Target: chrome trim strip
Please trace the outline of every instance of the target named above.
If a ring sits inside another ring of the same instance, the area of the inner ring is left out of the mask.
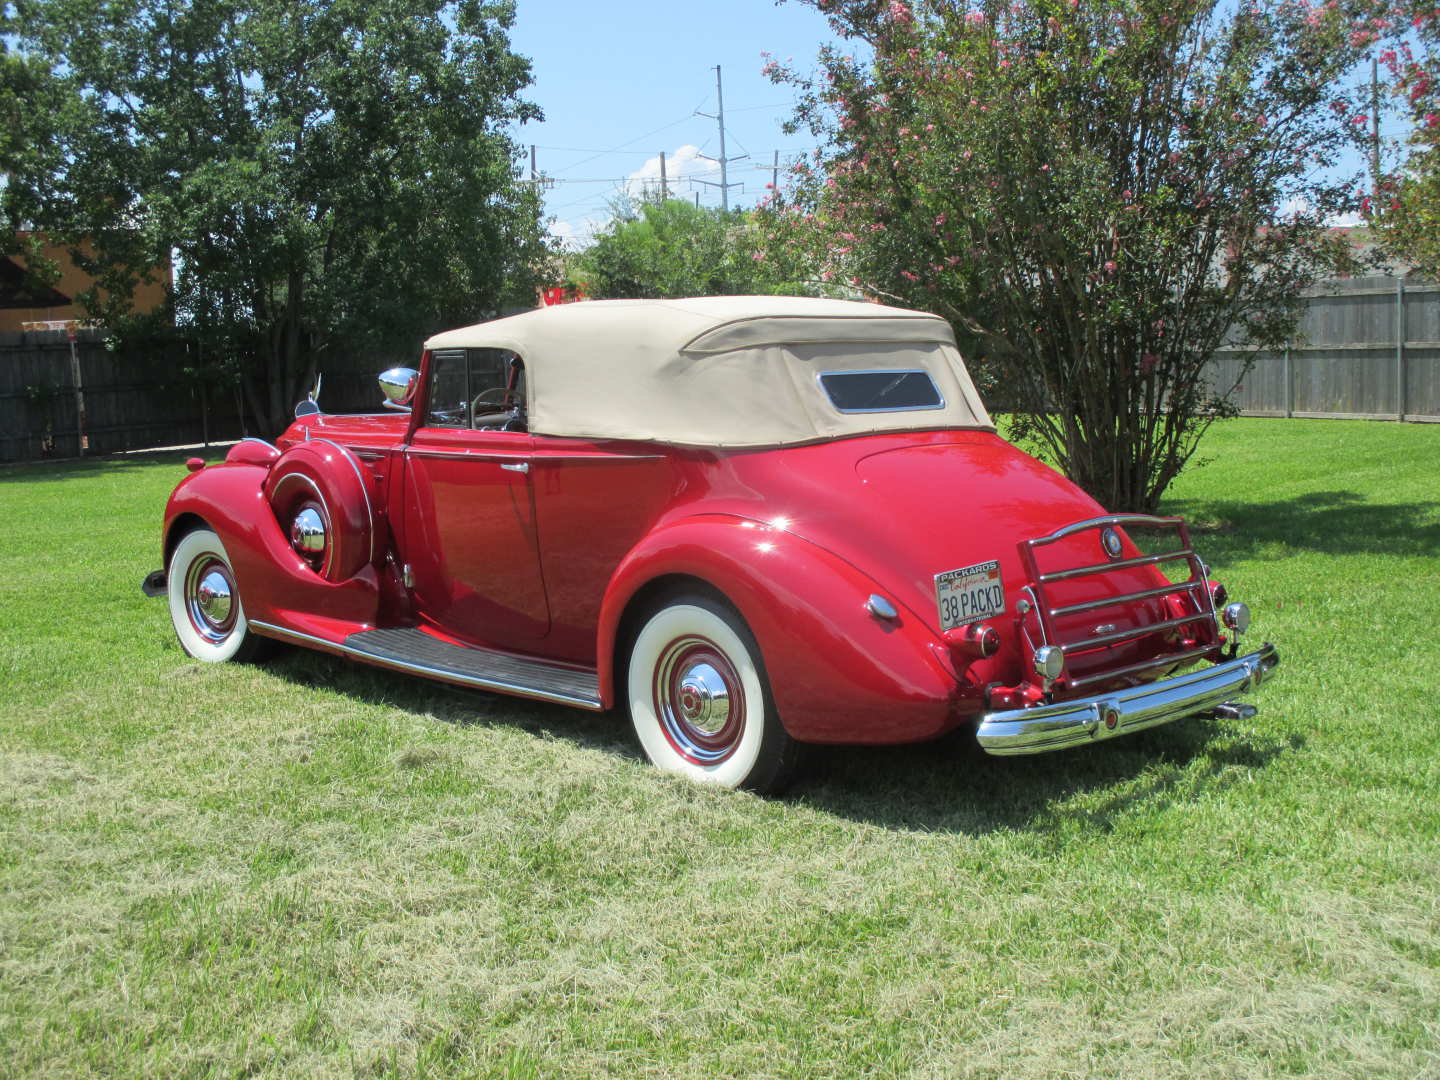
[[[1193,549],[1187,547],[1170,552],[1115,561],[1065,570],[1038,574],[1038,581],[1045,583],[1106,572],[1113,570],[1191,558],[1195,556]],[[1184,583],[1175,583],[1177,588]]]
[[[1160,517],[1152,515],[1134,514],[1115,514],[1085,520],[1065,526],[1046,536],[1027,541],[1033,545],[1041,545],[1053,543],[1087,529],[1115,525],[1134,524],[1161,527],[1175,527],[1183,523],[1183,519],[1178,517]]]
[[[665,454],[611,454],[602,452],[590,453],[575,452],[571,453],[556,452],[551,454],[542,449],[536,449],[531,460],[538,464],[553,462],[562,462],[578,464],[589,463],[623,463],[667,460]]]
[[[465,451],[455,451],[435,450],[407,446],[404,452],[415,456],[458,460],[487,461],[495,460],[512,461],[519,459],[529,459],[532,455],[530,450],[503,451],[491,450]]]
[[[1267,643],[1255,652],[1199,671],[1098,696],[1021,709],[994,712],[980,716],[976,739],[987,754],[1002,756],[1036,754],[1068,748],[1148,728],[1207,711],[1231,700],[1234,695],[1270,680],[1281,659],[1274,645]]]
[[[362,469],[356,456],[346,447],[330,439],[320,439],[314,441],[329,444],[341,451],[347,461],[352,467],[359,482],[365,502],[369,524],[369,555],[367,559],[367,564],[373,563],[375,556],[375,518],[368,492],[368,485],[366,476]],[[332,516],[332,528],[334,520]]]
[[[1166,586],[1079,603],[1049,610],[1049,615],[1054,618],[1119,604],[1192,590],[1202,583],[1193,580],[1171,584]],[[1202,618],[1205,613],[1201,612],[1195,618]]]
[[[603,705],[598,699],[580,698],[498,680],[487,679],[373,654],[344,644],[258,620],[251,619],[248,625],[265,634],[352,657],[370,664],[412,674],[417,674],[477,689],[489,690],[596,711],[603,711]]]

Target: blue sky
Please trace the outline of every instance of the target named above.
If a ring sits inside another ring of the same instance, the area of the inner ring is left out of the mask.
[[[661,150],[666,153],[669,178],[694,177],[672,185],[671,192],[712,206],[720,203],[719,189],[699,181],[719,181],[718,166],[698,155],[719,156],[717,124],[701,114],[716,112],[714,65],[723,67],[728,157],[750,156],[731,165],[731,205],[753,205],[764,193],[776,149],[782,164],[815,146],[808,133],[785,136],[780,125],[792,112],[793,94],[760,75],[764,52],[809,72],[822,42],[834,40],[823,15],[799,0],[519,0],[511,40],[515,51],[531,59],[534,79],[527,96],[545,109],[545,122],[520,126],[516,134],[522,146],[536,145],[539,170],[556,181],[546,192],[546,211],[555,218],[551,231],[571,245],[582,243],[609,219],[609,207],[619,191],[656,180]],[[1389,147],[1409,126],[1393,113],[1382,128]],[[1356,83],[1368,81],[1368,65],[1354,74]],[[1344,171],[1364,166],[1357,152]]]
[[[761,76],[762,50],[809,70],[822,41],[831,39],[826,21],[814,8],[792,0],[777,5],[773,0],[518,0],[511,45],[532,61],[534,82],[527,95],[544,109],[546,121],[517,129],[519,143],[536,146],[540,171],[558,181],[546,192],[547,211],[557,219],[556,233],[580,239],[604,223],[617,190],[634,175],[658,173],[658,153],[667,154],[667,172],[718,182],[718,166],[695,155],[719,156],[716,121],[695,113],[716,113],[715,65],[723,69],[728,157],[751,156],[730,166],[732,205],[751,205],[763,195],[776,149],[784,160],[815,145],[808,135],[784,136],[780,125],[791,112],[792,94]],[[671,189],[690,199],[698,192],[702,204],[719,205],[719,190],[691,180]]]

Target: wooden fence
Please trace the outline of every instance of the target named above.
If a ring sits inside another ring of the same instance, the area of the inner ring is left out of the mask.
[[[1440,421],[1440,285],[1395,277],[1365,277],[1333,282],[1310,297],[1297,339],[1287,350],[1262,354],[1239,343],[1220,349],[1212,363],[1212,384],[1221,394],[1230,390],[1243,415]],[[1245,373],[1245,361],[1252,358],[1255,364]]]
[[[133,346],[123,351],[109,351],[102,331],[79,331],[73,344],[64,331],[0,333],[0,462],[109,453],[171,445],[230,441],[248,434],[264,434],[232,385],[207,383],[188,374],[199,367],[190,345],[180,342]],[[392,361],[383,359],[326,372],[321,401],[332,412],[377,410],[380,394],[373,377]],[[83,401],[83,437],[79,405]]]
[[[77,370],[84,403],[84,454],[99,454],[169,445],[229,441],[256,432],[255,421],[231,387],[203,383],[186,374],[199,366],[188,345],[180,342],[109,352],[101,332],[80,331],[73,348],[64,331],[0,335],[0,462],[76,456],[82,452],[75,377]],[[1212,384],[1221,392],[1230,391],[1244,415],[1389,419],[1440,421],[1440,285],[1389,277],[1369,277],[1339,281],[1310,297],[1298,340],[1280,353],[1259,353],[1239,343],[1222,348],[1212,362]],[[373,376],[398,360],[356,357],[326,370],[321,403],[332,412],[376,410],[380,398]]]

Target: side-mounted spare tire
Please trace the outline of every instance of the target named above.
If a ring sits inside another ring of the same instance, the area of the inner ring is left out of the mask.
[[[264,494],[294,549],[323,579],[342,583],[375,558],[376,524],[364,469],[349,449],[325,439],[300,443],[284,452],[273,465],[265,482]]]

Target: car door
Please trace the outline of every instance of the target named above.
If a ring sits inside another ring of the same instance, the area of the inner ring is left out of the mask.
[[[422,621],[462,641],[501,648],[525,649],[549,633],[550,618],[539,560],[531,470],[532,444],[523,421],[523,368],[516,354],[496,349],[452,349],[433,352],[424,411],[405,453],[407,468],[402,554],[409,571],[414,606]]]

